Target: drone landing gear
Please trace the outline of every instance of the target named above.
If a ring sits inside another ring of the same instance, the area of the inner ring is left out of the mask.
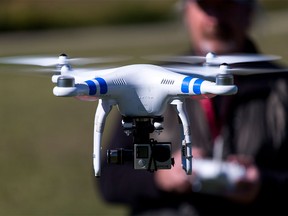
[[[104,130],[105,122],[106,118],[110,111],[111,111],[112,107],[115,103],[113,100],[105,100],[99,99],[99,100],[97,108],[95,115],[94,124],[94,131],[93,150],[93,163],[95,175],[96,177],[100,177],[101,171],[101,143],[102,135]]]
[[[132,150],[127,151],[122,148],[119,155],[119,150],[109,150],[109,153],[110,161],[125,161],[125,158],[118,159],[120,157],[129,155],[127,158],[134,158],[134,169],[144,169],[150,171],[155,171],[158,169],[170,169],[174,164],[174,160],[171,156],[171,142],[158,142],[150,138],[150,133],[155,132],[160,133],[163,129],[162,125],[163,117],[124,117],[122,124],[124,131],[127,135],[133,134],[134,140],[133,142],[134,146],[134,155]],[[100,178],[101,170],[101,141],[107,115],[108,115],[111,110],[113,105],[115,105],[115,101],[111,100],[101,100],[100,98],[95,115],[94,128],[93,162],[95,176]],[[170,103],[175,106],[180,119],[182,123],[182,130],[183,139],[181,147],[182,157],[182,166],[188,176],[192,173],[192,154],[191,137],[190,126],[187,113],[184,105],[184,101],[176,99]],[[131,157],[131,151],[133,156]]]
[[[188,116],[185,106],[184,101],[177,99],[176,99],[171,102],[172,105],[176,106],[176,110],[181,121],[182,125],[182,130],[183,130],[181,134],[182,134],[183,138],[181,149],[182,157],[182,167],[185,171],[187,175],[191,175],[192,173],[192,152],[191,133],[190,125]]]

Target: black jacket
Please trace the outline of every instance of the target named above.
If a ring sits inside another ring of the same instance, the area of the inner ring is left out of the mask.
[[[117,165],[107,164],[105,156],[102,165],[102,173],[100,178],[95,181],[104,200],[111,203],[128,205],[133,214],[145,212],[149,215],[156,211],[166,209],[175,209],[176,215],[180,215],[179,210],[184,206],[191,216],[196,212],[201,215],[236,215],[251,215],[288,214],[285,197],[288,193],[288,142],[287,136],[288,128],[288,78],[285,73],[277,74],[256,75],[235,77],[235,83],[238,87],[238,94],[231,96],[216,96],[212,101],[216,111],[217,122],[221,125],[221,133],[224,139],[224,157],[229,154],[243,154],[252,156],[260,169],[262,183],[260,193],[255,202],[248,204],[238,204],[216,195],[210,195],[192,192],[184,195],[178,195],[158,190],[154,182],[153,173],[134,170],[132,162],[124,165]],[[211,156],[213,142],[210,130],[204,113],[198,100],[187,100],[186,106],[190,116],[191,122],[192,144],[202,146]],[[121,117],[116,110],[113,114],[113,122],[107,122],[106,129],[111,137],[105,145],[103,150],[124,147],[132,148],[132,138],[125,135],[121,127]],[[159,141],[171,141],[174,147],[180,147],[181,141],[177,113],[169,106],[164,115],[164,132],[159,136],[154,137]],[[251,42],[247,40],[246,53],[258,53]],[[273,67],[278,67],[269,63],[261,63],[252,66]]]

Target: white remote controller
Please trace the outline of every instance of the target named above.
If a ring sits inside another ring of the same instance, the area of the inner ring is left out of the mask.
[[[239,164],[226,162],[217,160],[202,159],[196,158],[198,159],[193,159],[192,166],[192,170],[196,175],[196,181],[194,178],[193,185],[193,190],[198,191],[202,191],[210,193],[214,193],[221,190],[226,189],[232,189],[236,182],[238,180],[245,175],[245,168]]]

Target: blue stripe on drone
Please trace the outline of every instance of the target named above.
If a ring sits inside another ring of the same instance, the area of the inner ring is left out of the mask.
[[[97,91],[97,89],[96,85],[93,81],[89,80],[88,80],[84,82],[88,83],[87,84],[89,88],[89,95],[95,95]]]
[[[200,90],[201,85],[204,80],[200,79],[197,79],[194,83],[193,88],[193,92],[198,95],[201,94],[201,88]]]
[[[94,79],[97,80],[100,86],[100,94],[106,94],[108,90],[108,87],[106,81],[102,78],[99,77]]]
[[[192,77],[185,77],[183,80],[181,87],[181,91],[184,93],[189,93],[189,84],[192,79]]]

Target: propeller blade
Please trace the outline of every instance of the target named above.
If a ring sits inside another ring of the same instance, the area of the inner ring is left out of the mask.
[[[206,57],[202,56],[174,56],[156,55],[152,55],[143,57],[145,59],[155,61],[172,62],[179,62],[194,64],[205,63],[206,59]]]
[[[277,69],[269,68],[230,68],[232,69],[228,69],[228,73],[235,75],[248,75],[259,74],[276,73],[283,73],[288,72],[288,69],[286,68],[280,69],[282,68]]]
[[[89,76],[89,73],[94,73],[98,75],[101,74],[106,74],[112,70],[112,69],[116,69],[118,67],[108,66],[110,67],[106,67],[88,68],[72,68],[70,72],[69,70],[69,73],[77,76],[87,76],[87,73]],[[38,69],[29,70],[29,72],[40,73],[38,72],[45,74],[50,74],[48,75],[54,74],[59,72],[59,70],[54,68],[36,68]]]
[[[50,66],[55,66],[59,64],[59,57],[43,56],[15,56],[13,57],[4,57],[0,58],[0,64],[11,64],[30,65],[41,66],[45,67]],[[98,63],[105,63],[121,61],[129,60],[132,57],[124,56],[119,56],[117,57],[99,57],[79,58],[68,58],[66,59],[67,63],[69,63],[79,65],[84,65]]]
[[[152,60],[168,62],[173,62],[186,63],[193,64],[206,63],[212,65],[231,64],[255,62],[268,61],[273,61],[281,59],[281,57],[280,56],[272,55],[250,54],[244,54],[224,55],[220,55],[218,56],[214,54],[210,53],[209,53],[205,56],[156,56],[158,55],[146,57],[147,59]]]
[[[168,65],[163,67],[171,71],[187,75],[193,75],[197,77],[202,77],[215,79],[216,76],[219,72],[219,68],[214,67],[202,66],[183,65]]]
[[[288,72],[288,68],[225,68],[224,71],[221,67],[217,66],[206,66],[176,65],[168,65],[163,67],[171,71],[183,74],[190,75],[198,77],[204,77],[211,80],[215,79],[216,75],[221,73],[225,73],[235,75],[253,75],[257,74],[278,73]]]
[[[131,59],[131,57],[127,56],[116,56],[114,57],[99,57],[81,58],[76,58],[68,59],[71,63],[72,64],[82,65],[93,64],[110,63],[122,61],[127,61]]]
[[[281,57],[274,55],[269,55],[251,54],[244,54],[242,55],[227,55],[217,56],[213,58],[207,58],[206,62],[209,64],[211,64],[220,65],[225,63],[230,65],[232,64],[243,63],[256,62],[269,61],[273,61],[281,59]]]
[[[15,64],[26,65],[45,66],[52,66],[57,64],[58,62],[58,57],[49,57],[29,56],[16,56],[12,57],[4,57],[0,58],[0,63],[3,64]]]

